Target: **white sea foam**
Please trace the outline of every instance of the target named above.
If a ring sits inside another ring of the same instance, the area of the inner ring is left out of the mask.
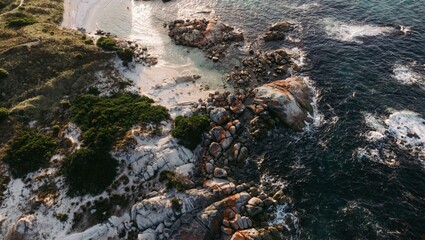
[[[320,98],[320,90],[318,90],[315,86],[313,81],[308,77],[304,77],[304,80],[310,88],[313,94],[313,96],[311,104],[313,109],[313,113],[312,114],[308,113],[308,117],[312,119],[314,121],[310,122],[306,122],[306,126],[304,127],[304,131],[309,132],[313,132],[315,127],[316,128],[320,126],[324,121],[324,115],[319,111],[318,106],[318,102]]]
[[[372,129],[364,135],[369,141],[374,142],[391,137],[400,148],[406,150],[412,154],[419,157],[419,159],[425,161],[425,119],[420,114],[407,110],[403,110],[401,111],[393,111],[387,118],[371,115],[373,114],[365,114],[365,123]]]
[[[394,28],[363,24],[354,24],[346,23],[334,20],[329,18],[324,20],[325,30],[328,36],[333,39],[346,42],[364,43],[361,39],[363,37],[369,37],[388,34],[394,32],[395,30]]]
[[[375,148],[371,148],[365,147],[367,148],[357,148],[353,153],[353,157],[358,159],[359,160],[367,159],[367,160],[380,163],[386,165],[390,167],[395,167],[399,165],[400,164],[397,160],[396,155],[391,150],[385,149],[380,150]]]
[[[425,160],[425,119],[423,118],[417,113],[410,111],[405,110],[392,113],[389,118],[384,121],[388,127],[388,134],[397,139],[397,144],[416,153],[418,153],[422,160]]]
[[[397,64],[395,64],[392,71],[393,71],[393,78],[397,80],[399,82],[405,85],[409,85],[418,84],[424,87],[425,87],[425,81],[423,77],[418,73],[413,70],[411,66],[407,65]]]

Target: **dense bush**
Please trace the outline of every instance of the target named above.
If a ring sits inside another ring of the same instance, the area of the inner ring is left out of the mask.
[[[143,96],[126,93],[108,97],[101,97],[87,94],[80,97],[72,104],[71,109],[74,119],[83,132],[82,136],[85,147],[72,154],[65,159],[62,171],[66,177],[66,181],[69,186],[69,192],[71,195],[96,194],[101,192],[112,183],[116,175],[117,162],[109,153],[116,139],[123,136],[125,132],[137,123],[158,123],[169,118],[169,114],[165,108],[160,106],[152,106],[153,100]]]
[[[180,144],[190,149],[194,149],[201,142],[202,138],[202,133],[207,130],[210,122],[208,116],[204,115],[193,115],[189,117],[179,116],[175,119],[174,129],[172,131],[172,136],[178,139]]]
[[[62,170],[69,188],[69,194],[73,195],[96,194],[100,193],[108,186],[112,183],[116,175],[117,161],[107,151],[97,150],[86,148],[81,148],[66,158],[65,158]]]
[[[117,49],[117,54],[120,59],[125,62],[132,62],[133,60],[134,51],[128,48],[123,48],[118,50]]]
[[[19,13],[9,17],[6,20],[7,26],[10,27],[20,27],[28,25],[31,25],[37,22],[36,19],[32,16],[26,15],[22,13]]]
[[[160,182],[164,183],[168,189],[174,188],[178,191],[181,191],[193,188],[194,187],[194,183],[188,178],[184,176],[171,171],[165,170],[160,173],[160,177],[159,178]]]
[[[9,75],[8,71],[3,68],[0,68],[0,81],[2,79],[6,79]]]
[[[138,123],[158,123],[169,118],[169,114],[165,108],[161,106],[152,106],[153,101],[147,97],[126,93],[117,95],[110,97],[102,97],[91,95],[85,95],[77,99],[73,104],[71,108],[75,121],[83,131],[83,141],[86,146],[100,148],[109,149],[115,141],[117,137],[121,137],[124,133],[134,125]]]
[[[0,108],[0,122],[1,122],[7,118],[9,114],[9,110],[5,108],[1,107]]]
[[[62,222],[66,222],[68,219],[68,215],[66,214],[59,213],[55,213],[54,215],[58,220]]]
[[[40,132],[33,130],[23,130],[17,134],[10,145],[6,150],[3,159],[3,161],[9,165],[11,170],[12,175],[16,177],[22,177],[28,173],[37,170],[42,167],[48,163],[53,153],[56,148],[56,143],[48,136]]]
[[[103,36],[99,38],[96,43],[97,46],[105,50],[107,50],[111,51],[115,50],[116,46],[116,40],[110,37]]]
[[[172,209],[176,211],[180,211],[182,207],[182,200],[176,197],[175,197],[170,200]]]
[[[88,45],[93,45],[93,40],[91,39],[86,39],[85,38],[84,43]]]

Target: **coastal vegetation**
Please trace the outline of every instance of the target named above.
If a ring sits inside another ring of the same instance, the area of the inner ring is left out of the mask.
[[[192,181],[191,181],[186,177],[177,173],[172,171],[165,170],[160,173],[159,181],[160,180],[169,189],[174,188],[178,191],[183,191],[191,188],[195,186],[194,185]]]
[[[78,97],[71,105],[71,110],[74,120],[83,132],[82,136],[84,147],[73,153],[65,159],[62,170],[69,188],[69,193],[72,195],[97,194],[101,192],[112,183],[116,175],[117,161],[111,156],[110,152],[115,142],[124,136],[125,132],[129,130],[134,124],[158,124],[170,117],[165,107],[152,105],[153,100],[147,97],[128,93],[123,93],[108,97],[101,97],[88,94]]]
[[[9,110],[7,108],[1,107],[0,108],[0,122],[1,122],[7,118],[9,114]]]
[[[11,172],[14,177],[23,177],[27,174],[47,165],[52,155],[56,148],[56,142],[47,135],[41,132],[33,130],[21,130],[14,138],[9,146],[6,150],[4,156],[2,157],[2,161],[8,164],[10,168]]]
[[[178,139],[179,143],[180,144],[190,149],[194,149],[201,142],[202,138],[202,133],[208,129],[210,122],[208,116],[204,115],[192,115],[189,117],[183,116],[179,116],[175,118],[174,128],[172,131],[172,136]]]
[[[16,28],[28,25],[31,25],[37,22],[37,21],[34,16],[25,14],[20,12],[17,12],[19,13],[8,15],[8,17],[6,19],[7,26],[9,27]]]
[[[116,49],[116,40],[110,37],[106,36],[102,36],[97,40],[96,45],[104,50],[111,51],[117,50]]]
[[[0,80],[5,79],[9,76],[9,75],[8,71],[3,68],[0,68]]]
[[[121,48],[123,49],[118,49],[117,52],[118,57],[124,62],[132,62],[133,60],[134,51],[129,48]]]
[[[170,117],[165,107],[153,105],[153,100],[147,97],[128,93],[124,93],[108,97],[103,97],[87,94],[76,99],[71,108],[74,120],[83,131],[83,141],[85,145],[89,147],[102,148],[107,150],[110,149],[117,138],[121,138],[127,130],[137,123],[148,124],[157,124],[169,118]]]
[[[117,162],[108,152],[96,149],[88,148],[81,148],[69,156],[65,159],[62,171],[66,179],[69,188],[68,193],[71,195],[75,195],[94,194],[101,193],[105,188],[111,184],[116,175]]]

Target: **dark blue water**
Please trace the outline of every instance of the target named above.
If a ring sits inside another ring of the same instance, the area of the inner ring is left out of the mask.
[[[394,138],[379,143],[368,141],[364,136],[370,129],[365,122],[365,113],[389,117],[388,109],[413,111],[425,118],[425,89],[418,84],[404,85],[392,77],[392,70],[395,64],[414,64],[415,71],[424,76],[425,52],[425,1],[373,0],[333,1],[329,0],[319,1],[229,1],[220,1],[217,13],[224,21],[244,29],[252,40],[265,28],[275,21],[288,20],[298,22],[300,43],[291,43],[307,52],[308,68],[302,74],[310,77],[320,92],[318,104],[319,110],[324,116],[324,122],[311,133],[296,134],[280,129],[281,136],[265,140],[257,150],[259,155],[266,155],[259,172],[267,172],[273,176],[280,177],[289,182],[288,193],[293,199],[293,210],[300,219],[301,239],[425,239],[425,166],[422,158],[397,144]],[[352,41],[345,41],[331,35],[332,26],[341,28],[341,24],[381,27],[403,25],[412,26],[412,30],[405,36],[395,32],[374,36],[356,38]],[[374,161],[367,157],[360,158],[355,154],[358,148],[376,149],[383,159]],[[384,164],[387,150],[399,164],[393,165]],[[295,140],[294,134],[301,139]]]

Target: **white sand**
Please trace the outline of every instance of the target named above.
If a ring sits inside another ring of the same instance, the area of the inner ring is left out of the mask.
[[[214,65],[210,60],[206,59],[200,50],[175,45],[167,35],[167,30],[163,28],[162,23],[170,19],[174,19],[174,15],[166,16],[174,11],[179,15],[183,16],[188,12],[187,5],[176,3],[171,8],[168,4],[165,10],[162,2],[139,2],[119,0],[79,0],[75,1],[65,0],[65,10],[63,26],[71,28],[83,28],[90,32],[100,29],[130,40],[136,41],[147,47],[150,54],[158,58],[158,64],[152,67],[145,67],[137,65],[130,68],[122,67],[120,59],[116,59],[116,66],[125,77],[133,81],[139,94],[150,96],[158,103],[170,109],[172,116],[180,114],[186,114],[191,111],[192,105],[200,99],[206,99],[209,93],[217,91],[232,90],[230,86],[225,87],[222,78],[222,73],[214,69]],[[176,83],[175,78],[192,75],[200,75],[201,79],[196,80],[196,82]],[[201,10],[207,8],[201,4],[196,9]]]

